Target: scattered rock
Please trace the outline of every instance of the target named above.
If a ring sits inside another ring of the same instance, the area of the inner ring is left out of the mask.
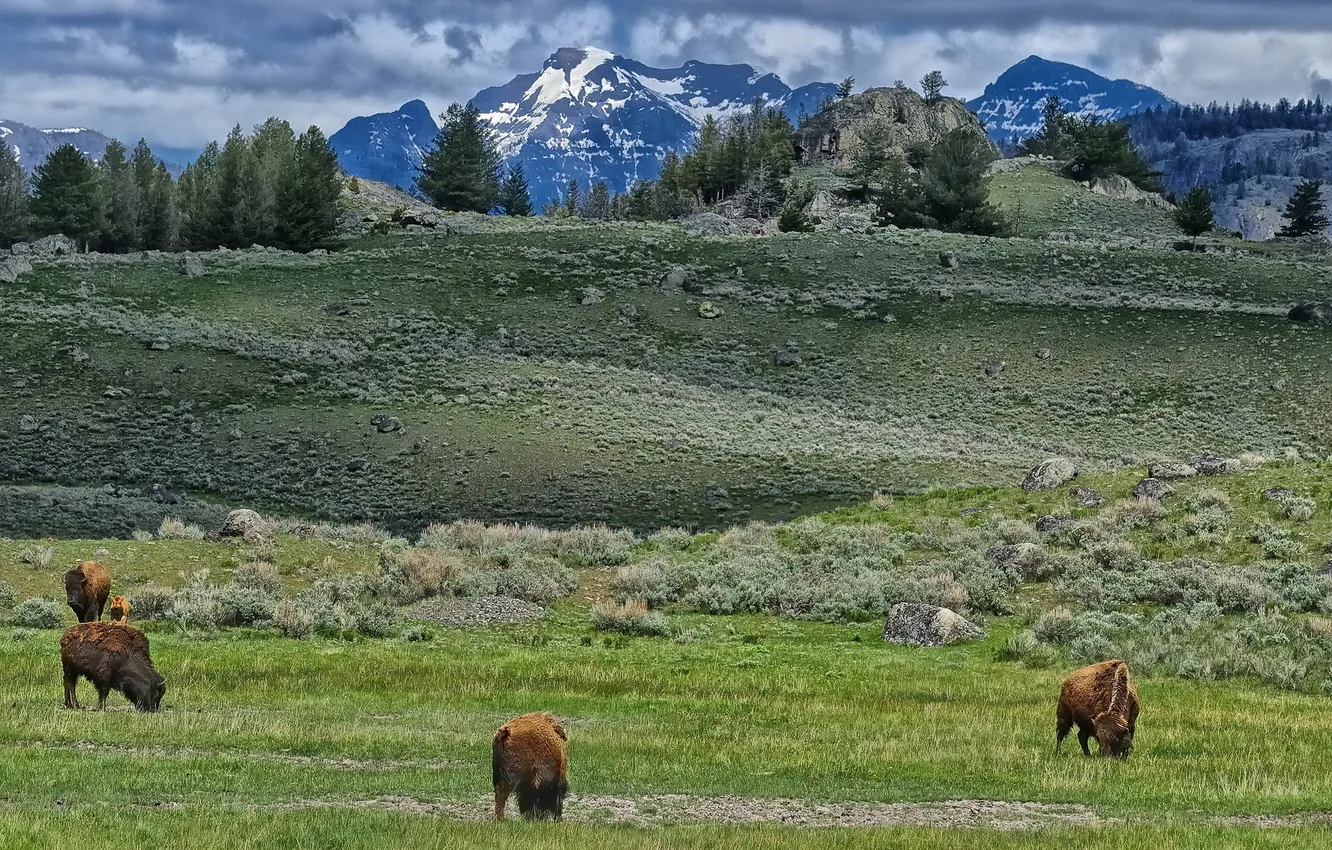
[[[1003,373],[1006,367],[1006,363],[1002,361],[996,361],[985,364],[984,369],[986,375],[990,377],[996,377]]]
[[[620,318],[629,321],[635,320],[638,316],[638,311],[635,305],[630,303],[623,303],[618,306],[618,314]]]
[[[33,269],[31,264],[25,256],[11,256],[0,264],[0,282],[7,283],[16,283],[23,275],[31,273]]]
[[[121,399],[129,396],[130,392],[127,388],[113,387],[110,386],[105,388],[102,394],[103,398],[110,399]]]
[[[590,306],[601,303],[605,300],[606,296],[605,291],[593,286],[587,286],[582,289],[580,294],[581,298],[580,302],[582,306]]]
[[[1071,461],[1063,458],[1054,458],[1045,461],[1033,468],[1027,475],[1022,484],[1022,488],[1030,492],[1054,490],[1078,476],[1077,466]]]
[[[169,486],[160,483],[156,483],[151,486],[150,497],[152,501],[158,504],[178,504],[181,500],[179,496],[171,490]]]
[[[784,346],[776,350],[773,355],[773,361],[776,366],[785,368],[801,365],[802,359],[796,347],[788,341]]]
[[[1243,471],[1243,464],[1235,459],[1223,458],[1212,456],[1204,456],[1192,460],[1191,464],[1201,475],[1210,476],[1236,474]]]
[[[1046,361],[1052,359],[1052,351],[1048,348],[1040,348],[1035,353],[1035,357],[1039,360]]]
[[[1160,501],[1174,492],[1174,488],[1162,480],[1155,478],[1146,478],[1136,485],[1133,492],[1135,498],[1155,500]]]
[[[1076,523],[1072,517],[1056,515],[1044,515],[1036,519],[1035,524],[1036,530],[1042,533],[1051,533]]]
[[[384,414],[379,414],[372,417],[370,421],[379,433],[395,433],[404,430],[404,424],[399,418]]]
[[[886,621],[883,633],[883,641],[925,647],[942,647],[965,641],[983,639],[985,632],[950,609],[915,603],[899,603],[892,608]]]
[[[1103,195],[1113,199],[1130,201],[1149,207],[1166,210],[1175,210],[1174,206],[1160,194],[1141,190],[1131,181],[1119,175],[1111,175],[1104,177],[1098,178],[1091,183],[1089,187],[1093,193]]]
[[[1295,496],[1295,492],[1282,486],[1277,488],[1270,488],[1263,491],[1263,495],[1270,500],[1279,503],[1283,502]]]
[[[659,287],[663,290],[669,292],[679,292],[687,286],[692,279],[692,274],[687,270],[680,266],[674,266],[663,275],[659,283]]]
[[[368,471],[371,465],[369,460],[362,458],[354,458],[345,465],[345,469],[349,472],[354,474]]]
[[[227,516],[218,532],[221,537],[242,537],[266,533],[269,529],[268,523],[255,511],[247,509],[238,509],[230,512]]]
[[[191,254],[186,254],[181,259],[181,271],[187,278],[198,278],[204,276],[205,273],[202,261],[198,256]]]
[[[992,547],[984,553],[986,560],[994,566],[999,568],[1022,567],[1028,567],[1034,564],[1040,552],[1040,548],[1034,544],[1028,543],[1001,545]]]
[[[1288,313],[1288,318],[1293,321],[1323,325],[1332,324],[1332,303],[1326,302],[1309,302],[1295,307]]]
[[[79,248],[75,241],[61,234],[55,234],[38,240],[30,244],[29,253],[38,257],[48,257],[71,256],[79,253]]]
[[[41,427],[40,421],[31,415],[22,415],[19,420],[18,427],[19,432],[23,434],[29,434],[38,432]]]
[[[698,317],[705,319],[716,319],[724,316],[724,310],[711,302],[704,301],[698,306]]]
[[[948,251],[939,253],[939,263],[944,269],[954,270],[960,267],[960,256],[955,252]]]
[[[170,351],[170,345],[167,341],[159,339],[154,339],[147,344],[147,348],[149,351],[160,352]]]
[[[943,289],[938,292],[938,300],[943,303],[954,301],[954,294],[951,290]]]
[[[467,628],[529,622],[543,619],[547,612],[540,606],[523,600],[506,597],[483,597],[456,599],[430,599],[404,609],[402,613],[404,619],[418,619],[446,627]]]
[[[1198,470],[1194,467],[1181,461],[1160,461],[1148,465],[1148,477],[1165,481],[1190,479],[1198,475]]]
[[[1089,488],[1079,486],[1072,489],[1071,494],[1076,501],[1082,506],[1096,508],[1103,507],[1106,503],[1105,497],[1097,492]]]

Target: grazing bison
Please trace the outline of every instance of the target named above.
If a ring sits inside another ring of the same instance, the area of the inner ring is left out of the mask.
[[[558,720],[550,714],[542,712],[520,716],[502,725],[493,737],[493,777],[495,797],[495,820],[504,820],[505,805],[510,794],[517,794],[519,811],[525,819],[562,820],[564,799],[568,791],[566,776],[567,762],[565,745],[567,734]]]
[[[60,641],[64,680],[66,708],[80,709],[75,693],[79,676],[85,677],[93,683],[99,694],[99,710],[104,710],[111,689],[118,690],[141,711],[156,712],[166,689],[166,679],[155,670],[151,660],[148,639],[140,630],[126,625],[98,622],[79,624],[66,630]]]
[[[123,625],[128,625],[129,620],[130,604],[129,600],[124,597],[116,595],[111,597],[108,615],[111,623]]]
[[[80,624],[100,620],[108,597],[111,585],[111,575],[103,565],[94,561],[86,561],[67,572],[64,577],[67,591],[67,602],[78,618]]]
[[[1098,741],[1100,754],[1107,757],[1126,758],[1132,748],[1139,708],[1138,692],[1131,681],[1127,664],[1121,660],[1113,660],[1085,667],[1072,673],[1063,683],[1058,704],[1056,754],[1074,724],[1079,727],[1079,742],[1085,755],[1090,756],[1088,741],[1094,735]]]

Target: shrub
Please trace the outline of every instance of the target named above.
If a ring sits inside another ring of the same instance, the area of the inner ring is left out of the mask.
[[[168,517],[162,520],[157,533],[159,539],[203,540],[205,533],[198,525],[186,525],[180,518]]]
[[[168,588],[154,584],[150,584],[138,588],[130,599],[132,606],[132,612],[135,617],[146,620],[167,619],[171,614],[175,599],[175,592]]]
[[[14,642],[25,642],[33,637],[38,633],[34,629],[22,627],[12,629],[11,638]]]
[[[16,591],[12,586],[6,582],[0,581],[0,608],[8,609],[12,608],[16,600]]]
[[[434,640],[436,635],[434,631],[428,627],[420,624],[413,624],[405,626],[401,631],[400,636],[405,642],[430,642]]]
[[[1283,501],[1284,515],[1289,519],[1299,522],[1305,522],[1312,518],[1316,510],[1316,504],[1314,500],[1304,497],[1290,497]]]
[[[610,600],[604,600],[596,603],[592,608],[591,617],[594,628],[599,631],[641,636],[669,636],[672,632],[669,622],[660,612],[649,610],[646,604],[640,601],[629,601],[621,604]]]
[[[259,627],[264,626],[272,620],[278,600],[272,593],[257,587],[245,586],[232,586],[217,593],[216,612],[216,623],[221,626],[236,626]]]
[[[187,633],[192,629],[198,629],[210,634],[216,631],[220,618],[220,612],[218,588],[211,583],[208,570],[201,570],[187,577],[186,585],[175,594],[169,616],[175,622]]]
[[[627,562],[635,539],[633,533],[627,530],[615,530],[601,524],[577,527],[568,531],[554,533],[553,537],[557,555],[570,558],[580,565],[591,566],[618,566]]]
[[[671,527],[661,529],[648,537],[648,542],[655,545],[658,550],[676,552],[685,550],[693,543],[694,535],[684,529]]]
[[[554,557],[529,555],[520,550],[497,551],[482,563],[468,566],[465,571],[453,584],[452,588],[457,595],[470,597],[505,596],[541,603],[546,603],[570,594],[577,586],[577,573]]]
[[[63,606],[55,600],[40,598],[30,598],[20,603],[14,607],[11,613],[11,620],[15,626],[32,629],[56,629],[63,625]]]
[[[418,547],[408,548],[384,546],[381,551],[379,565],[382,590],[401,604],[409,604],[418,600],[447,593],[451,585],[466,571],[466,564],[457,556],[434,549]]]
[[[1022,661],[1040,646],[1036,634],[1031,631],[1019,631],[1009,636],[1004,647],[999,654],[999,660],[1008,661]]]
[[[131,535],[132,539],[141,543],[148,543],[152,542],[156,539],[153,533],[145,530],[134,530]]]
[[[269,595],[276,595],[282,590],[282,584],[277,568],[273,563],[263,560],[251,560],[244,563],[235,570],[233,577],[233,582],[237,587],[257,590]]]
[[[27,565],[39,570],[45,570],[50,567],[55,552],[51,547],[43,546],[29,546],[20,550],[16,557],[19,563]]]
[[[275,606],[272,617],[274,624],[282,635],[287,637],[299,639],[307,638],[314,632],[315,624],[315,615],[294,599],[284,599]]]
[[[1072,639],[1075,631],[1075,617],[1067,608],[1057,607],[1039,617],[1033,627],[1034,636],[1044,643],[1065,643]]]
[[[894,505],[894,497],[891,493],[881,490],[877,490],[871,495],[870,502],[871,507],[880,511],[886,511],[892,509]]]

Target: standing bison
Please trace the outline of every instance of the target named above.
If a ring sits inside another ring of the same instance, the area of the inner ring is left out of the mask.
[[[108,612],[109,622],[125,625],[128,625],[129,621],[130,603],[128,599],[122,596],[117,595],[110,598],[110,608]]]
[[[76,694],[77,681],[82,675],[95,685],[99,698],[98,710],[104,710],[110,690],[120,691],[139,711],[157,712],[166,689],[166,679],[155,670],[151,660],[148,639],[141,630],[125,625],[98,622],[79,624],[66,630],[60,641],[64,680],[66,708],[80,709]]]
[[[567,734],[557,719],[549,713],[533,713],[518,717],[501,726],[493,738],[493,777],[495,797],[495,820],[504,820],[505,806],[510,794],[516,794],[521,815],[526,819],[562,820],[564,799],[568,791],[566,776],[567,764],[566,748]]]
[[[1120,659],[1083,667],[1072,673],[1063,683],[1058,704],[1056,754],[1074,724],[1079,727],[1079,741],[1085,756],[1091,756],[1087,741],[1094,735],[1098,742],[1100,754],[1105,757],[1126,758],[1132,748],[1139,708],[1138,693],[1131,680],[1126,663]]]
[[[100,620],[107,601],[111,585],[111,575],[103,565],[94,561],[86,561],[67,572],[64,577],[67,591],[67,602],[76,615],[80,623],[87,623]]]

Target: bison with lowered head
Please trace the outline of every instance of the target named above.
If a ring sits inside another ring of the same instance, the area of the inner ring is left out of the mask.
[[[559,721],[550,713],[523,714],[500,727],[493,737],[493,776],[495,799],[495,820],[503,821],[506,802],[511,794],[516,794],[521,815],[526,819],[562,820],[564,800],[568,791],[566,776],[567,762],[565,746],[567,735]]]
[[[1138,693],[1131,680],[1126,663],[1122,660],[1113,660],[1085,667],[1072,673],[1063,683],[1058,704],[1056,754],[1074,724],[1079,727],[1079,741],[1085,756],[1091,756],[1087,741],[1093,736],[1097,739],[1101,756],[1125,759],[1132,748],[1139,708]]]
[[[77,679],[84,676],[95,685],[99,698],[98,710],[104,710],[110,690],[118,690],[140,711],[157,712],[166,689],[166,679],[155,670],[151,660],[148,639],[141,630],[125,625],[98,622],[79,624],[66,630],[60,641],[64,680],[66,708],[80,709],[76,694]]]
[[[111,575],[103,565],[94,561],[86,561],[67,572],[64,577],[67,591],[67,602],[76,615],[81,624],[100,620],[107,601],[111,585]]]

